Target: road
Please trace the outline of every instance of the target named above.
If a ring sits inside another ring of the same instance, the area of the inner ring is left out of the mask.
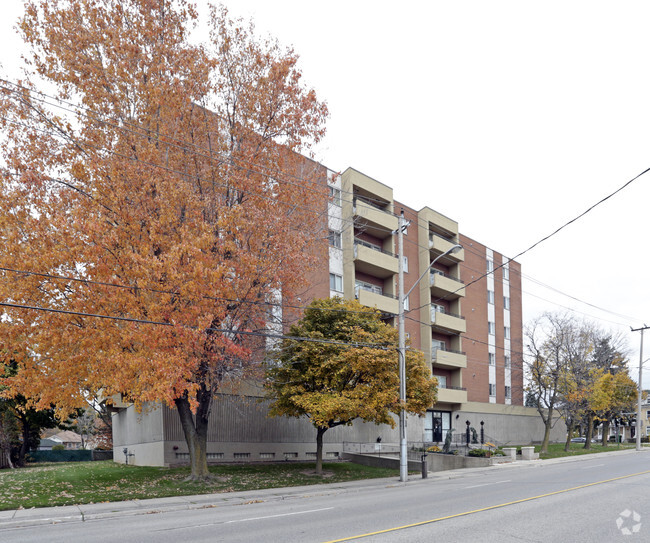
[[[0,530],[0,541],[40,542],[157,542],[329,542],[334,541],[421,542],[441,541],[450,542],[575,542],[650,541],[650,452],[627,452],[614,455],[595,455],[575,461],[521,463],[500,466],[447,478],[442,475],[423,480],[414,477],[406,484],[388,480],[383,486],[350,488],[343,492],[321,493],[315,486],[313,494],[281,500],[253,500],[243,505],[214,505],[205,508],[145,515],[124,515],[103,519]]]

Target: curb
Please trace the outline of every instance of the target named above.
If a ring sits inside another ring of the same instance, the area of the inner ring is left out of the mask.
[[[0,511],[0,531],[32,526],[91,521],[126,516],[131,516],[213,508],[260,502],[267,502],[357,492],[379,488],[392,488],[405,485],[416,485],[443,480],[471,477],[491,472],[495,469],[513,469],[536,468],[544,465],[591,460],[605,455],[610,456],[638,453],[635,449],[621,450],[544,460],[518,461],[477,468],[468,468],[429,473],[428,478],[424,479],[414,476],[405,484],[394,478],[369,479],[344,483],[337,483],[247,491],[224,494],[207,494],[115,502]],[[639,453],[648,453],[650,449],[644,449]]]

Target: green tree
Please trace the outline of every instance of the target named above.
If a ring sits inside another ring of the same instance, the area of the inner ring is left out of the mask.
[[[318,340],[326,340],[332,343],[303,340],[285,339],[267,373],[267,395],[271,400],[270,416],[307,416],[316,429],[317,458],[316,472],[322,474],[323,435],[331,428],[342,425],[350,425],[356,419],[395,427],[394,415],[400,412],[397,344],[399,335],[396,329],[381,321],[378,311],[363,306],[354,300],[346,300],[337,297],[313,301],[305,311],[303,318],[290,328],[290,336]],[[407,379],[407,398],[405,408],[410,413],[421,414],[436,401],[436,381],[426,364],[421,352],[408,349],[406,357]]]

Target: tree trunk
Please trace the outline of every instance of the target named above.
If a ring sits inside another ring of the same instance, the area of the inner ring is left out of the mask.
[[[540,453],[548,453],[548,447],[550,439],[550,435],[552,427],[553,408],[548,408],[547,418],[543,419],[544,423],[544,435],[543,440],[541,446]]]
[[[198,407],[195,415],[191,412],[189,401],[186,395],[175,399],[174,401],[178,411],[190,457],[191,473],[188,479],[194,481],[205,480],[210,478],[207,462],[207,434],[212,395],[203,384],[197,394]]]
[[[316,460],[316,472],[318,475],[322,475],[322,468],[323,460],[322,462],[323,452],[323,434],[329,429],[326,427],[317,427],[317,438],[316,445],[317,443]]]
[[[19,450],[19,454],[17,463],[19,467],[24,467],[26,463],[26,456],[29,450],[29,444],[31,436],[30,427],[29,422],[26,415],[21,412],[19,416],[20,423],[22,427],[22,442]]]
[[[5,454],[6,458],[8,464],[11,469],[14,469],[14,466],[11,459],[11,453],[9,448],[8,450],[6,450],[4,454]]]
[[[571,423],[567,423],[567,435],[564,449],[565,453],[570,451],[571,439],[574,427],[575,426]]]
[[[591,449],[591,441],[593,433],[593,418],[594,416],[592,412],[587,415],[587,427],[586,429],[584,449]]]
[[[607,447],[608,445],[609,431],[609,424],[610,426],[609,420],[604,420],[603,422],[602,437],[602,445],[603,447]]]

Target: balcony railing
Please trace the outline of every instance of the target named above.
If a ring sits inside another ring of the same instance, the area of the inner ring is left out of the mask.
[[[357,204],[368,206],[384,212],[388,212],[384,204],[384,206],[377,203],[357,196],[353,202],[353,209],[356,214],[357,208]]]
[[[455,390],[462,391],[466,391],[467,389],[463,387],[458,387],[447,385],[443,385],[439,384],[438,388],[449,390]]]
[[[432,357],[435,357],[437,351],[442,351],[442,352],[455,354],[462,355],[466,355],[466,353],[461,351],[454,350],[441,347],[433,347],[432,350]]]
[[[354,245],[360,245],[374,250],[393,257],[397,256],[396,254],[385,250],[379,246],[365,241],[355,237],[354,241]]]
[[[431,320],[435,322],[435,319],[436,313],[465,320],[463,316],[445,311],[442,311],[438,308],[432,307],[431,310]]]
[[[439,270],[432,269],[430,272],[430,282],[432,285],[435,278],[435,275],[439,275],[457,282],[464,284],[464,283],[465,282],[458,278],[454,277]]]

